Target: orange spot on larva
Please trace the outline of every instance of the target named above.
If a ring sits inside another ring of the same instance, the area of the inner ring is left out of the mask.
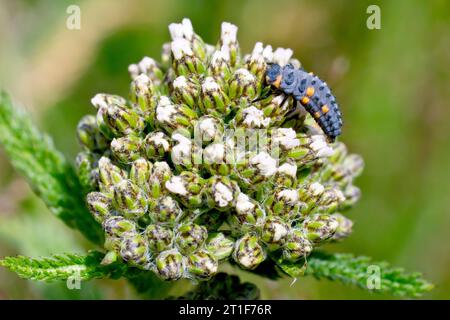
[[[305,96],[305,98],[304,96],[301,100],[301,102],[304,106],[305,105],[311,100],[309,98]]]
[[[306,95],[310,97],[314,95],[315,90],[314,87],[311,86],[307,88],[306,91]]]
[[[327,105],[323,105],[321,109],[324,114],[325,114],[329,111],[329,107]]]
[[[282,75],[278,75],[276,79],[273,83],[272,85],[277,88],[279,88],[281,83],[282,77]]]
[[[317,118],[315,119],[320,118],[321,114],[318,110],[317,112],[314,113],[314,118]]]

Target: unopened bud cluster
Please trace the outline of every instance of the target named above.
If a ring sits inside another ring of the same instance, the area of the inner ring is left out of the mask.
[[[77,127],[77,135],[83,150],[77,157],[78,174],[86,195],[87,207],[105,231],[105,264],[121,261],[137,268],[152,271],[165,280],[189,279],[206,280],[216,275],[220,262],[231,259],[244,269],[254,269],[267,258],[296,261],[306,257],[318,246],[347,237],[351,232],[352,222],[340,213],[354,205],[361,193],[352,180],[362,172],[363,162],[359,156],[348,154],[345,145],[339,142],[331,145],[307,114],[292,118],[287,115],[296,107],[292,100],[275,93],[262,100],[254,101],[269,89],[265,84],[264,74],[268,63],[301,65],[292,56],[292,50],[256,44],[251,54],[241,57],[236,35],[237,27],[228,23],[222,23],[221,37],[216,46],[207,44],[194,32],[190,20],[184,19],[182,23],[169,25],[172,42],[163,46],[161,62],[147,57],[129,67],[131,78],[130,95],[126,98],[110,94],[98,94],[91,100],[97,114],[84,116]],[[248,149],[248,141],[239,147],[235,138],[228,133],[231,128],[237,136],[251,130],[267,130],[267,150]]]

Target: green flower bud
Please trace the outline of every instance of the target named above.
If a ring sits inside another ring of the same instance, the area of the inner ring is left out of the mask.
[[[156,124],[170,134],[176,130],[188,136],[190,136],[193,126],[193,120],[197,119],[197,114],[191,109],[185,105],[173,104],[167,96],[161,96],[158,103],[156,110]]]
[[[144,57],[141,61],[136,64],[131,64],[128,68],[131,78],[134,79],[138,77],[139,75],[144,74],[153,82],[155,86],[159,86],[164,78],[164,74],[161,68],[155,60],[149,57]]]
[[[199,96],[200,90],[200,86],[196,79],[192,77],[179,76],[172,82],[173,88],[173,95],[177,103],[184,104],[188,106],[193,109],[196,107],[196,102]]]
[[[212,55],[210,63],[208,67],[208,73],[212,76],[219,82],[222,87],[228,82],[231,77],[232,73],[230,65],[229,54],[227,50],[225,52],[221,50],[216,50]]]
[[[199,175],[195,173],[188,171],[184,171],[178,176],[174,176],[169,180],[165,184],[166,189],[177,197],[183,205],[189,208],[195,208],[201,206],[203,203],[203,194],[205,184],[205,180]]]
[[[331,213],[336,211],[337,209],[345,200],[344,193],[343,195],[342,191],[334,187],[327,187],[324,191],[319,200],[316,204],[317,208],[316,211],[323,213]]]
[[[206,228],[202,226],[191,223],[186,223],[177,227],[177,231],[175,237],[175,243],[182,254],[189,254],[195,251],[201,247],[205,242],[208,236],[208,232]]]
[[[240,55],[239,44],[237,40],[237,30],[238,30],[237,26],[227,22],[223,22],[221,28],[221,37],[218,46],[227,56],[231,67],[235,67],[240,61]]]
[[[261,239],[267,246],[270,251],[274,251],[283,246],[287,239],[290,231],[290,228],[288,224],[278,217],[268,217],[262,227],[261,234]]]
[[[169,137],[160,131],[155,131],[150,133],[145,137],[143,145],[144,151],[147,158],[153,160],[159,160],[164,158],[170,150],[171,146]]]
[[[357,187],[353,185],[349,185],[345,188],[344,193],[345,201],[341,204],[339,208],[342,209],[346,209],[350,208],[356,204],[359,200],[361,196],[361,190]]]
[[[124,105],[111,104],[106,107],[99,107],[97,115],[97,123],[100,130],[106,137],[110,138],[127,135],[140,134],[144,130],[145,124],[144,120],[135,110],[131,109]]]
[[[229,210],[230,208],[234,207],[238,196],[240,192],[239,187],[236,182],[226,177],[222,176],[213,176],[208,179],[206,190],[206,197],[207,203],[210,208],[215,208],[221,211]]]
[[[262,110],[260,110],[252,105],[247,107],[240,109],[237,113],[233,121],[233,126],[237,128],[257,129],[261,129],[268,128],[271,123],[271,118],[265,116]]]
[[[288,188],[295,188],[297,184],[297,165],[292,161],[290,160],[283,163],[277,168],[277,172],[275,174],[274,183],[278,186],[280,186]]]
[[[248,101],[255,99],[259,92],[260,86],[256,77],[246,69],[242,68],[236,70],[233,75],[228,84],[228,96],[231,100],[236,101],[244,97]]]
[[[229,176],[232,172],[235,164],[233,151],[226,145],[222,143],[214,143],[207,146],[203,151],[203,165],[206,170],[212,175]]]
[[[214,255],[209,252],[205,250],[200,250],[188,256],[187,261],[187,271],[190,277],[200,280],[208,280],[217,273],[218,269],[218,261]]]
[[[245,193],[240,193],[237,198],[235,209],[235,212],[229,215],[228,216],[228,221],[234,233],[239,234],[248,233],[246,232],[252,231],[263,224],[266,216],[265,212],[257,201],[248,197]]]
[[[215,256],[217,260],[222,260],[228,258],[232,254],[234,247],[234,241],[232,238],[226,237],[223,233],[219,232],[217,233],[211,233],[208,237],[206,242],[205,249]]]
[[[145,74],[141,74],[135,77],[131,83],[130,90],[130,99],[133,104],[140,110],[142,115],[153,125],[154,114],[158,98],[156,94],[156,89],[151,79]]]
[[[169,29],[171,36],[173,40],[184,39],[190,42],[191,47],[194,55],[204,62],[206,59],[206,54],[207,49],[205,44],[201,38],[196,34],[195,35],[190,19],[184,18],[180,24],[175,23],[169,24]]]
[[[101,265],[109,265],[115,262],[116,262],[118,257],[116,252],[114,251],[111,251],[107,252],[103,259],[102,258]]]
[[[145,235],[148,241],[149,248],[153,252],[160,252],[169,249],[172,245],[173,240],[174,236],[172,230],[166,227],[156,224],[151,224],[146,227],[145,231]]]
[[[169,165],[165,162],[155,162],[153,166],[152,172],[149,180],[151,193],[150,194],[151,198],[155,199],[161,196],[165,183],[170,179],[172,175],[172,171]]]
[[[266,259],[266,252],[260,244],[257,237],[250,234],[248,234],[236,241],[233,256],[234,261],[240,266],[245,269],[253,270],[262,262]]]
[[[156,257],[155,262],[155,272],[161,279],[169,281],[170,280],[177,280],[184,276],[185,268],[185,264],[183,256],[175,249],[167,250],[162,252]]]
[[[353,222],[349,219],[339,213],[336,213],[332,215],[337,221],[338,222],[338,226],[336,232],[332,237],[331,239],[335,241],[339,241],[344,239],[348,237],[352,232]]]
[[[103,221],[111,216],[111,198],[104,194],[99,192],[91,192],[86,196],[86,200],[88,208],[91,213],[96,221],[103,224]]]
[[[176,201],[170,196],[162,196],[151,203],[149,210],[149,215],[151,219],[154,223],[162,223],[173,224],[182,216],[183,212],[179,205],[177,201]]]
[[[250,188],[255,188],[261,186],[260,183],[267,182],[271,181],[277,171],[277,160],[269,155],[266,151],[262,151],[257,154],[251,153],[245,156],[246,160],[238,164],[240,165],[236,168],[239,176],[241,178],[241,182]]]
[[[202,145],[206,145],[212,142],[216,141],[220,141],[223,136],[224,130],[224,124],[222,120],[218,118],[208,115],[206,115],[199,118],[194,128],[194,136],[196,140],[200,139]]]
[[[106,233],[108,237],[119,238],[123,237],[128,234],[132,234],[136,233],[136,225],[132,220],[128,220],[121,216],[111,216],[105,220],[102,224],[102,226]]]
[[[143,158],[139,158],[131,163],[131,166],[129,176],[130,180],[136,185],[146,192],[150,192],[150,184],[149,186],[150,176],[153,168],[153,164],[147,160]]]
[[[113,189],[114,193],[113,201],[112,202],[115,209],[122,214],[126,219],[136,220],[143,216],[147,210],[148,205],[147,201],[147,197],[145,193],[136,185],[132,181],[128,180],[122,180],[122,181],[114,185]]]
[[[77,126],[77,137],[80,144],[89,150],[95,152],[101,152],[108,147],[108,143],[103,135],[101,134],[97,125],[96,117],[92,115],[85,115],[80,121]]]
[[[105,193],[112,194],[114,185],[127,178],[127,173],[123,170],[113,164],[110,159],[106,157],[101,157],[98,163],[99,175],[99,183],[100,191]]]
[[[138,267],[142,269],[148,269],[148,265],[150,257],[147,243],[142,235],[138,234],[134,234],[131,236],[127,236],[122,239],[120,247],[120,255],[124,261],[134,266]]]
[[[77,173],[79,180],[84,192],[87,193],[94,190],[98,188],[98,180],[99,176],[98,163],[98,156],[90,152],[79,152],[76,158],[76,163]]]
[[[294,262],[300,259],[308,256],[312,252],[313,248],[311,243],[301,229],[292,229],[285,244],[283,245],[283,249],[282,253],[283,259]]]
[[[302,213],[306,215],[306,214],[310,213],[313,209],[317,207],[319,200],[325,191],[325,187],[321,184],[317,182],[308,182],[302,186],[299,190],[299,197],[301,201],[305,203],[305,205],[302,209]]]
[[[231,106],[230,101],[228,97],[223,91],[218,83],[211,77],[206,77],[201,85],[201,92],[199,101],[199,106],[201,110],[204,114],[209,114],[218,117],[222,117],[228,115],[231,111]]]
[[[267,62],[272,61],[273,56],[272,47],[269,45],[264,48],[262,42],[257,42],[255,45],[251,55],[248,56],[246,60],[246,68],[251,72],[256,75],[256,76],[260,82],[264,81],[264,77],[266,70],[267,66]]]
[[[262,110],[264,116],[271,119],[271,125],[281,125],[285,121],[285,117],[293,108],[293,99],[286,97],[283,93],[278,95],[272,95],[265,99],[255,103],[255,105],[258,109]]]
[[[111,143],[111,149],[112,153],[117,160],[121,163],[128,164],[141,157],[142,144],[143,142],[141,138],[133,135],[128,135],[130,136],[126,136],[118,138],[114,138]]]
[[[313,244],[319,244],[331,238],[335,233],[339,225],[339,224],[336,218],[332,216],[324,214],[314,214],[316,215],[309,216],[303,221],[302,226],[307,237]]]
[[[303,209],[305,205],[299,198],[299,194],[298,190],[294,189],[282,188],[278,188],[273,190],[273,194],[268,196],[265,202],[265,205],[268,211],[274,215],[279,217],[287,221],[292,221],[299,218],[301,209]]]
[[[95,109],[106,108],[111,105],[126,105],[127,101],[123,97],[116,95],[100,93],[101,94],[96,94],[91,100],[91,104],[93,105]]]
[[[200,147],[193,143],[194,141],[179,133],[174,133],[171,138],[174,144],[172,148],[171,155],[171,160],[175,167],[176,171],[180,172],[187,170],[192,170],[196,171],[198,166],[202,163],[201,160],[201,151]]]
[[[195,55],[191,43],[187,40],[182,38],[178,38],[171,42],[172,58],[172,66],[177,76],[184,75],[184,76],[188,75],[192,73],[197,74],[201,74],[205,72],[206,68],[203,62],[199,57]]]

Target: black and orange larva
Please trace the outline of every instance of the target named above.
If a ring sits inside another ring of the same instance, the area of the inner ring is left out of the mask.
[[[333,94],[325,82],[320,79],[316,76],[301,69],[297,69],[293,65],[288,64],[283,67],[277,64],[269,64],[266,73],[266,80],[267,84],[271,85],[274,89],[282,92],[288,96],[291,96],[303,106],[312,116],[321,128],[331,142],[333,142],[337,136],[341,135],[342,121],[341,112]]]

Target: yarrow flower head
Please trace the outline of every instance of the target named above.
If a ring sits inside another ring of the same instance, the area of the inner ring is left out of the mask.
[[[346,146],[341,142],[330,143],[310,115],[302,111],[302,107],[284,94],[276,92],[266,95],[271,89],[265,81],[265,72],[270,63],[300,65],[290,49],[276,48],[257,42],[250,54],[241,56],[236,25],[223,22],[219,41],[215,45],[207,44],[195,32],[189,18],[168,26],[172,41],[164,45],[161,60],[145,57],[128,68],[131,77],[129,97],[100,93],[90,100],[97,114],[84,116],[77,126],[77,136],[82,149],[76,160],[81,185],[86,192],[86,203],[95,220],[103,226],[105,237],[103,265],[118,262],[156,274],[163,280],[191,279],[197,281],[212,279],[222,262],[231,261],[244,269],[255,269],[266,259],[300,261],[321,245],[342,240],[350,235],[354,223],[342,214],[358,201],[361,192],[352,182],[364,169],[361,156],[348,153]]]

